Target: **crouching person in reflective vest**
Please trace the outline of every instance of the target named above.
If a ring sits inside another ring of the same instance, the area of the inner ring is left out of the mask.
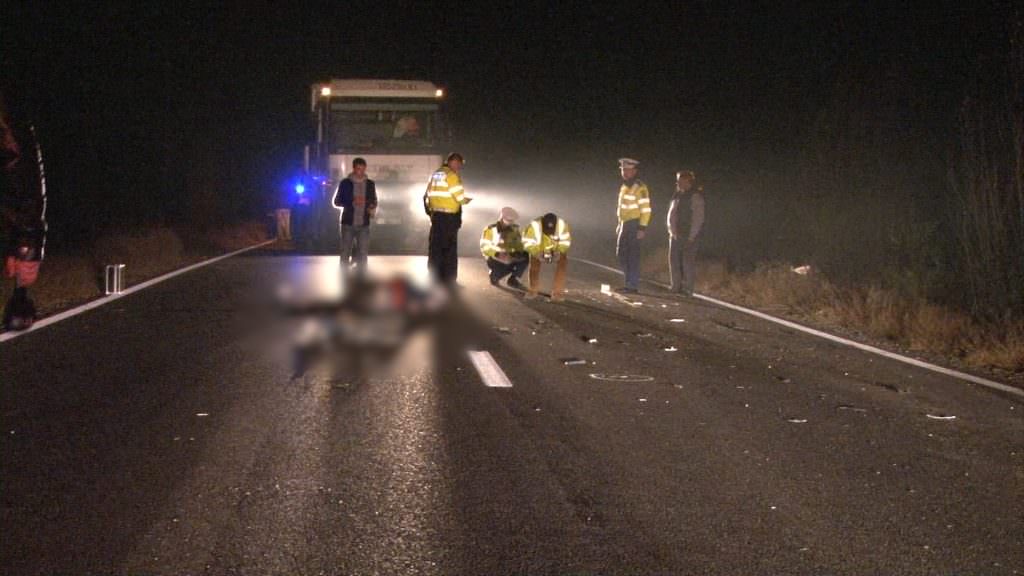
[[[490,283],[496,286],[503,278],[508,277],[507,284],[510,288],[523,289],[520,279],[527,268],[529,259],[524,247],[521,233],[516,221],[519,215],[515,210],[509,207],[503,207],[500,212],[499,220],[485,228],[482,233],[480,241],[481,252],[485,258],[490,272]]]
[[[557,260],[554,285],[551,295],[552,300],[562,300],[564,293],[565,278],[568,264],[568,252],[571,245],[571,236],[569,227],[566,221],[552,213],[548,213],[543,216],[532,221],[530,225],[523,234],[523,243],[526,250],[530,255],[530,277],[529,288],[526,298],[535,298],[539,288],[541,263],[551,263]]]

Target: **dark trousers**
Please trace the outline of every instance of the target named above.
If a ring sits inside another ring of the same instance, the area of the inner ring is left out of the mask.
[[[696,269],[697,239],[689,243],[685,237],[674,238],[670,236],[669,267],[670,267],[671,291],[676,292],[692,293],[696,280]]]
[[[487,264],[490,270],[490,279],[492,283],[496,283],[510,274],[517,279],[522,277],[529,265],[529,258],[524,256],[520,257],[514,257],[510,263],[502,262],[494,258],[487,258]]]
[[[458,232],[461,225],[461,215],[438,212],[433,212],[431,216],[431,226],[429,235],[428,258],[428,267],[434,279],[445,284],[454,284],[457,278],[458,266],[458,252],[457,248]]]
[[[616,250],[620,265],[623,271],[625,288],[638,289],[640,278],[641,252],[642,241],[636,237],[639,230],[639,219],[634,219],[619,224]]]

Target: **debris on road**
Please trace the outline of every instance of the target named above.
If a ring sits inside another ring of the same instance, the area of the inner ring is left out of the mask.
[[[726,321],[712,320],[712,322],[720,326],[737,331],[744,332],[750,332],[751,330],[738,325],[734,322],[730,321]]]
[[[199,417],[205,417],[209,416],[209,413],[205,413],[201,412],[202,413],[196,413],[196,416]]]
[[[795,418],[788,418],[787,421],[791,423],[807,423],[808,421],[807,419]]]
[[[633,333],[635,337],[642,338],[649,338],[653,337],[653,334],[649,332],[642,332],[638,331]]]
[[[776,375],[774,378],[778,381],[784,383],[790,383],[791,379],[780,375]]]
[[[565,366],[577,365],[583,365],[587,364],[587,361],[583,359],[574,357],[570,357],[566,358],[559,359]]]
[[[585,335],[581,335],[580,339],[585,342],[592,344],[594,344],[598,343],[598,339],[596,338]]]
[[[669,320],[669,322],[676,323],[684,323],[687,321],[683,318],[673,318]]]
[[[679,349],[674,346],[669,346],[662,349],[667,352],[672,352],[679,351],[677,350]]]
[[[589,377],[596,380],[623,382],[649,382],[654,380],[654,377],[642,375],[621,374],[590,373]]]
[[[869,411],[865,408],[856,407],[854,406],[845,404],[841,404],[836,407],[837,410],[858,412],[863,413]]]
[[[603,294],[611,294],[611,286],[608,284],[601,284],[600,288],[600,292]]]
[[[940,414],[936,414],[926,413],[926,417],[931,419],[948,421],[949,420],[954,420],[958,417],[954,415]]]
[[[648,401],[647,398],[638,398],[638,401],[642,403],[646,403]]]
[[[511,333],[511,329],[507,327],[503,326],[499,326],[495,329],[500,333],[504,333],[506,334]]]

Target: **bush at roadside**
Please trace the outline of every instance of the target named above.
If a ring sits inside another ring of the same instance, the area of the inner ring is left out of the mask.
[[[73,254],[50,253],[42,265],[39,280],[29,291],[42,315],[47,315],[68,307],[104,295],[104,267],[109,264],[125,264],[125,286],[129,286],[219,254],[250,246],[266,239],[266,227],[261,222],[241,224],[210,232],[203,232],[182,228],[156,227],[111,233],[99,237],[92,246]],[[0,286],[0,297],[5,303],[14,284],[6,279]]]
[[[835,329],[889,342],[901,348],[954,358],[970,366],[995,368],[1015,372],[1024,372],[1024,323],[980,321],[963,312],[935,304],[912,290],[898,290],[878,285],[851,287],[836,284],[815,271],[805,275],[795,273],[791,264],[763,263],[750,273],[731,272],[721,262],[703,261],[699,264],[697,292],[826,329]],[[646,276],[664,282],[668,280],[666,248],[662,248],[646,257],[643,267]]]

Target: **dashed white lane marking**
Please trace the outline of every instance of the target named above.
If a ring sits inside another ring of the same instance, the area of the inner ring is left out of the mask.
[[[487,387],[511,388],[512,384],[508,377],[488,351],[476,351],[470,350],[468,353],[470,359],[484,383]]]
[[[837,336],[754,310],[709,297],[695,292],[692,297],[753,316],[796,330],[864,351],[935,372],[982,386],[998,390],[1020,397],[1024,397],[1024,389],[1018,388],[977,376],[933,364]],[[583,259],[575,258],[574,261],[582,262],[614,273],[621,274],[620,270],[598,263]],[[663,283],[645,280],[651,284],[665,288],[669,287]]]
[[[188,266],[151,279],[126,289],[119,294],[112,294],[92,301],[82,305],[39,320],[29,330],[0,333],[0,342],[4,342],[35,331],[90,310],[94,309],[174,277],[248,251],[256,249],[276,241],[277,240],[269,240],[264,242]]]

